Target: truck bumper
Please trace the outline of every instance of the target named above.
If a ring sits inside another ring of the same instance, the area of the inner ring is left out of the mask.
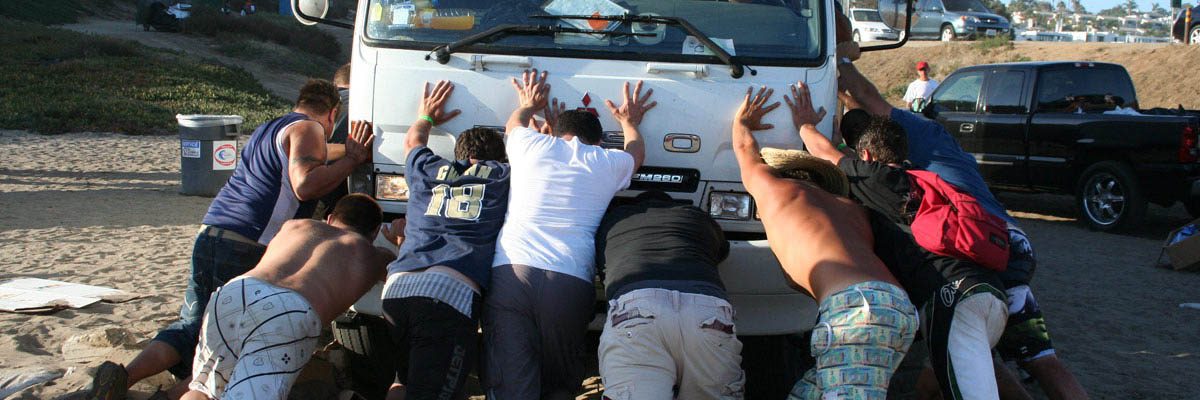
[[[798,292],[790,287],[786,277],[765,240],[731,241],[730,257],[718,267],[730,302],[734,306],[736,326],[739,335],[776,335],[798,333],[810,330],[816,320],[816,305],[812,297]],[[381,300],[382,284],[378,284],[351,307],[360,314],[382,316]],[[602,330],[605,314],[598,313],[589,327],[593,330]]]

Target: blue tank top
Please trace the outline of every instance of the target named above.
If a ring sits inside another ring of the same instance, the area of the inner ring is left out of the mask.
[[[388,274],[418,270],[433,266],[443,266],[451,268],[470,278],[483,289],[487,289],[498,235],[505,219],[509,193],[510,168],[508,164],[492,161],[484,161],[473,165],[466,161],[449,161],[433,153],[428,147],[415,147],[409,152],[405,170],[409,191],[406,219],[405,238],[397,259],[388,266]]]
[[[232,176],[214,199],[202,223],[235,232],[265,245],[272,239],[284,222],[295,216],[298,205],[287,174],[288,160],[282,147],[281,131],[294,123],[309,119],[306,115],[294,112],[262,124],[256,129],[244,146],[240,161]]]

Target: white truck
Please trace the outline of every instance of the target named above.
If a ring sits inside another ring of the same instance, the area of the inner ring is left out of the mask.
[[[349,115],[352,120],[373,120],[376,135],[373,164],[350,177],[350,191],[372,194],[388,214],[405,215],[408,192],[404,179],[404,135],[415,115],[421,91],[426,81],[449,80],[457,86],[447,108],[462,110],[462,115],[432,131],[429,147],[444,157],[452,157],[456,134],[470,127],[481,126],[501,128],[517,103],[509,79],[533,67],[550,73],[551,95],[572,107],[596,111],[606,131],[604,146],[621,147],[621,128],[602,105],[605,98],[619,101],[622,82],[643,80],[659,105],[648,113],[640,127],[647,143],[645,164],[634,176],[630,189],[617,195],[629,198],[646,189],[659,189],[711,212],[731,241],[730,257],[720,265],[720,273],[736,311],[737,329],[744,341],[750,398],[757,392],[780,399],[801,369],[791,350],[807,353],[807,343],[796,338],[812,328],[817,310],[811,297],[791,287],[769,247],[752,198],[745,192],[731,145],[731,119],[748,87],[763,85],[779,89],[803,80],[811,89],[814,106],[837,109],[834,0],[715,1],[677,0],[359,0],[354,25],[320,19],[325,0],[292,0],[298,19],[305,23],[322,22],[354,29]],[[337,335],[347,346],[375,362],[389,362],[370,348],[387,343],[376,287],[337,323]],[[756,134],[763,147],[800,148],[802,144],[785,111],[767,117],[776,129]],[[818,128],[832,133],[833,118],[826,118]],[[597,320],[603,322],[604,302],[598,302]],[[373,366],[367,372],[382,372],[385,368]]]

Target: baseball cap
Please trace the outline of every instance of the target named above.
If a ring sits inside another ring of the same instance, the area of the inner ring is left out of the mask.
[[[924,61],[919,61],[916,65],[916,69],[919,70],[927,70],[929,67],[928,63]]]
[[[812,155],[802,150],[788,150],[768,147],[761,149],[760,153],[765,163],[785,177],[807,181],[832,194],[842,196],[847,196],[849,192],[849,182],[844,172],[830,162]]]

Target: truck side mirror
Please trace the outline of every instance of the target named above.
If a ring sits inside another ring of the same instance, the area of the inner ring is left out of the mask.
[[[314,25],[318,23],[350,29],[354,28],[353,24],[330,20],[325,18],[329,8],[329,0],[288,0],[293,15],[301,24],[308,25]]]
[[[878,0],[877,5],[879,16],[886,28],[881,28],[869,26],[855,26],[853,36],[860,46],[860,52],[894,49],[901,47],[905,44],[910,36],[910,29],[912,22],[912,16],[915,15],[914,7],[917,0]],[[859,10],[863,12],[870,12],[874,10]]]
[[[938,114],[936,110],[940,107],[937,103],[931,101],[925,105],[921,111],[922,115],[931,120],[935,120]]]

